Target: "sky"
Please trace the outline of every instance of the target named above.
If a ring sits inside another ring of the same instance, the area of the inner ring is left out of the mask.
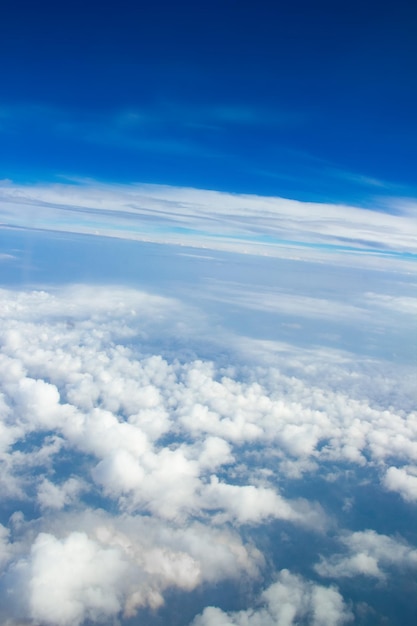
[[[416,251],[417,232],[416,151],[416,8],[412,2],[176,2],[36,3],[5,0],[0,21],[0,457],[0,622],[6,626],[377,626],[414,626],[417,618],[417,402]]]
[[[361,203],[375,195],[415,195],[416,141],[415,103],[416,13],[414,2],[265,2],[240,2],[229,0],[205,2],[104,2],[99,10],[92,2],[27,2],[4,0],[0,28],[0,53],[3,60],[0,105],[0,127],[2,131],[1,169],[4,177],[25,182],[72,175],[114,181],[155,183],[314,200]]]

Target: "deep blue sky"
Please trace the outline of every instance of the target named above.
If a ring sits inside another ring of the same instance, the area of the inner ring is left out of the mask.
[[[319,2],[171,1],[72,2],[68,3],[3,0],[0,30],[2,73],[0,88],[0,176],[22,181],[52,180],[61,175],[95,178],[114,181],[142,181],[288,196],[302,199],[365,202],[373,195],[414,195],[416,165],[416,106],[417,10],[414,2]]]

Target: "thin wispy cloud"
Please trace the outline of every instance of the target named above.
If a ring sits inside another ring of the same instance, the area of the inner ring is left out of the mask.
[[[98,230],[102,234],[153,241],[171,241],[193,245],[236,250],[236,243],[246,245],[246,250],[274,254],[279,253],[280,246],[294,246],[299,248],[308,245],[313,247],[311,251],[329,246],[336,251],[361,253],[414,253],[415,221],[408,211],[397,215],[381,211],[339,205],[304,202],[278,198],[223,193],[193,189],[135,184],[129,185],[110,185],[94,183],[20,186],[8,183],[1,185],[2,221],[9,225],[26,226],[35,219],[39,228],[55,228],[77,232],[94,232]],[[56,219],[58,209],[62,227]]]

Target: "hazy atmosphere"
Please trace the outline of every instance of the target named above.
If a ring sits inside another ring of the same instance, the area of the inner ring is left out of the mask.
[[[416,104],[417,12],[413,3],[261,2],[180,2],[37,3],[5,1],[0,22],[2,73],[0,93],[0,623],[5,626],[359,626],[413,626],[417,618],[417,493]]]

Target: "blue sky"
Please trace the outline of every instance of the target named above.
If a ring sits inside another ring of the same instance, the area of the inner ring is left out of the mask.
[[[3,178],[24,181],[51,180],[64,175],[128,182],[139,181],[315,200],[364,204],[376,195],[415,196],[416,86],[416,10],[413,2],[292,2],[130,2],[106,3],[98,9],[96,3],[3,2],[0,29],[0,53],[3,60],[0,99],[0,166]]]

